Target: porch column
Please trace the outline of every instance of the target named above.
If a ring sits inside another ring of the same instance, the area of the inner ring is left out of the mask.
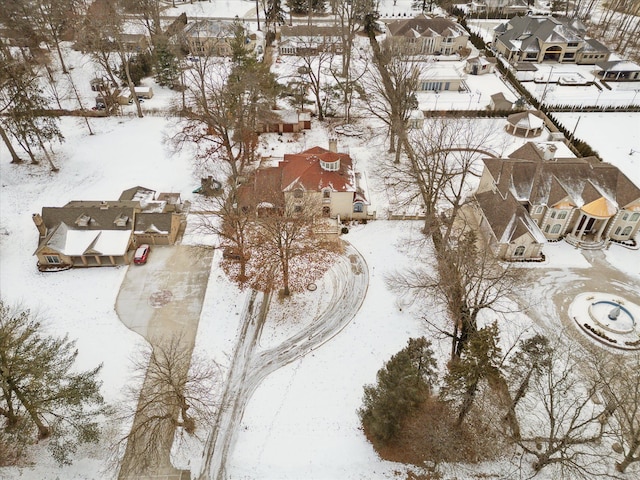
[[[601,239],[602,234],[604,231],[608,223],[608,220],[610,219],[602,219],[601,221],[602,223],[596,235],[595,240],[597,242],[599,242]]]
[[[580,224],[581,220],[584,215],[581,211],[580,214],[577,220],[573,230],[571,234],[572,236],[577,237],[577,231],[578,227]],[[585,222],[582,224],[586,223],[586,219]]]

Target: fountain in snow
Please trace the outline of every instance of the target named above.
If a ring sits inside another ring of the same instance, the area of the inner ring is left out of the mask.
[[[632,302],[613,295],[593,292],[577,295],[569,308],[569,315],[583,332],[598,342],[615,348],[627,350],[640,350],[640,329],[635,319],[640,317],[640,307]]]

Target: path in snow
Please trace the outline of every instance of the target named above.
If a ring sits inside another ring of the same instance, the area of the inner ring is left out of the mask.
[[[207,441],[204,453],[204,466],[198,478],[202,480],[222,480],[226,478],[226,461],[235,443],[245,408],[257,388],[268,375],[280,368],[304,356],[339,334],[353,319],[363,303],[369,283],[369,274],[365,261],[357,250],[348,244],[344,255],[339,257],[336,262],[326,274],[332,286],[331,297],[320,299],[327,308],[303,329],[277,346],[265,351],[257,352],[256,347],[267,315],[269,296],[254,293],[247,302],[241,330],[226,383],[226,387],[216,423]]]

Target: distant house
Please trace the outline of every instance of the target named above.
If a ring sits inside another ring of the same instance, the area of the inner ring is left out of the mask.
[[[281,55],[297,55],[314,54],[320,51],[327,51],[337,53],[342,53],[342,32],[339,27],[331,26],[301,25],[289,26],[281,26],[280,38],[278,50]]]
[[[296,133],[303,130],[307,130],[311,128],[311,116],[309,112],[300,112],[293,110],[273,110],[273,119],[258,124],[258,133]]]
[[[157,200],[153,200],[155,192],[143,187],[135,187],[122,193],[118,201],[72,201],[61,207],[43,207],[41,214],[33,214],[33,220],[39,232],[38,246],[34,254],[38,257],[38,268],[44,271],[80,267],[125,265],[129,263],[129,250],[142,243],[163,244],[171,244],[175,242],[181,223],[179,194],[161,194]],[[167,195],[173,200],[161,200],[162,195]]]
[[[574,246],[586,249],[600,249],[613,242],[629,246],[637,246],[636,235],[640,226],[640,188],[632,183],[617,167],[599,161],[596,157],[576,158],[557,158],[555,144],[537,144],[529,142],[505,158],[484,158],[484,169],[476,195],[478,222],[481,232],[496,255],[508,260],[540,259],[542,245],[547,241],[564,240]]]
[[[634,62],[622,60],[615,61],[605,61],[596,63],[596,67],[598,68],[597,75],[600,78],[607,81],[640,81],[640,65]]]
[[[243,25],[230,20],[222,20],[204,19],[187,23],[181,34],[183,43],[191,55],[198,56],[230,56],[232,53],[231,44],[236,34],[235,30],[239,24],[244,29],[245,39],[245,49],[250,52],[258,50],[259,45],[263,50],[262,37],[257,34],[249,32],[247,28]]]
[[[590,64],[608,60],[610,53],[607,47],[595,39],[586,37],[586,27],[578,20],[545,16],[517,16],[500,25],[494,29],[493,48],[513,64],[525,62],[533,62],[537,63],[548,62]]]
[[[462,90],[465,73],[450,62],[435,62],[422,72],[418,82],[418,91],[426,92],[430,91],[434,92],[449,91],[458,91]]]
[[[373,218],[373,214],[368,211],[369,203],[359,182],[359,174],[353,170],[353,163],[349,154],[337,152],[337,140],[331,140],[329,150],[317,146],[296,154],[288,154],[275,166],[257,169],[251,182],[244,186],[243,198],[252,200],[256,205],[269,205],[274,208],[291,203],[301,205],[308,199],[316,199],[321,210],[317,213],[324,217],[344,220]],[[245,202],[245,208],[251,207]]]
[[[386,40],[391,48],[399,52],[410,55],[430,55],[435,54],[452,55],[467,47],[469,34],[464,28],[454,21],[443,17],[429,17],[422,14],[410,19],[394,21],[386,24]]]

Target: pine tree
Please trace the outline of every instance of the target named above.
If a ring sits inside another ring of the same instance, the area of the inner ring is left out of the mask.
[[[165,37],[157,37],[154,52],[155,67],[156,73],[155,78],[157,83],[162,86],[167,86],[171,87],[176,84],[180,74],[178,60],[174,52]]]
[[[0,416],[4,417],[6,430],[10,433],[20,430],[32,434],[30,441],[49,439],[49,447],[54,458],[61,464],[69,464],[71,455],[81,443],[96,443],[99,437],[98,416],[107,412],[100,390],[101,383],[96,378],[102,366],[86,371],[78,371],[74,364],[78,353],[74,341],[70,341],[68,337],[56,338],[46,335],[40,323],[34,319],[29,310],[18,311],[0,302]],[[19,435],[15,438],[29,438],[24,435]]]
[[[500,376],[499,366],[501,357],[501,350],[498,345],[499,335],[497,322],[479,330],[470,337],[466,348],[459,359],[451,362],[448,374],[444,377],[445,387],[443,391],[443,397],[459,401],[460,405],[457,423],[461,425],[473,405],[476,394],[483,380],[489,380]]]
[[[436,364],[430,342],[422,337],[417,339],[410,339],[406,347],[391,358],[377,374],[377,384],[365,386],[364,391],[363,407],[359,411],[359,415],[364,427],[373,438],[383,443],[387,442],[397,434],[403,420],[426,399],[431,390],[431,386],[435,378],[435,368]]]

